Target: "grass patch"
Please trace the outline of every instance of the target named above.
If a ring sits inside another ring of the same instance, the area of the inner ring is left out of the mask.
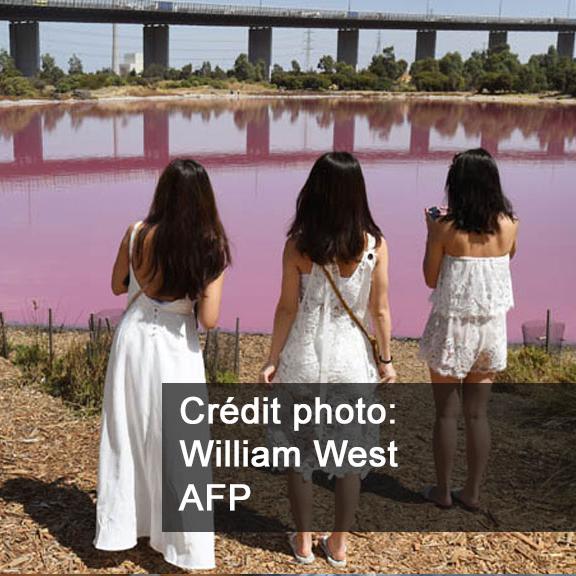
[[[551,355],[540,349],[527,347],[509,351],[508,366],[506,371],[498,375],[497,382],[501,384],[535,384],[558,383],[576,383],[576,358],[569,354]]]

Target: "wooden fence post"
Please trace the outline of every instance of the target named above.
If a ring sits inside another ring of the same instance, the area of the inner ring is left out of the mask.
[[[238,317],[236,320],[235,347],[234,368],[235,374],[238,380],[240,373],[240,320]]]
[[[550,352],[550,347],[551,325],[551,311],[549,308],[547,311],[546,327],[545,346],[546,353],[549,354]]]
[[[52,372],[54,355],[53,354],[53,312],[51,308],[49,308],[48,313],[48,327],[49,349],[49,368],[50,372]]]
[[[8,355],[8,344],[6,328],[4,318],[3,312],[0,312],[0,355],[7,359]]]

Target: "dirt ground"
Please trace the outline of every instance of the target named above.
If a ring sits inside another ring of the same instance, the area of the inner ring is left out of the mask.
[[[183,573],[167,563],[143,541],[134,549],[126,552],[106,553],[95,550],[92,545],[95,516],[95,496],[99,417],[85,415],[33,386],[22,383],[21,374],[7,361],[0,359],[0,542],[0,573]],[[573,532],[539,533],[436,532],[432,533],[356,533],[351,536],[348,573],[574,573],[576,569],[576,539]],[[333,571],[320,556],[314,565],[304,569],[292,563],[284,533],[247,534],[224,533],[216,535],[217,573],[324,573]],[[243,380],[252,381],[266,351],[267,337],[253,336],[243,348]],[[416,360],[416,344],[397,345],[398,364],[409,366],[403,378],[425,376],[424,368]],[[66,345],[59,339],[58,346]]]

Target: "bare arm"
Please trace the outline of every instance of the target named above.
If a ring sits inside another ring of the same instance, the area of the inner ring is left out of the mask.
[[[198,319],[204,328],[208,330],[215,328],[218,323],[220,312],[225,273],[222,273],[219,277],[210,284],[208,286],[205,291],[204,296],[200,299],[198,309]]]
[[[126,232],[121,242],[113,269],[111,282],[112,292],[116,295],[120,295],[128,292],[128,287],[125,281],[129,274],[129,244],[133,226],[130,226]]]
[[[392,330],[392,324],[388,293],[389,283],[389,276],[388,271],[389,259],[388,248],[384,238],[376,251],[377,261],[373,274],[369,306],[373,325],[380,349],[380,353],[385,361],[392,360],[391,344]],[[396,378],[396,373],[391,363],[385,364],[379,363],[378,367],[381,377],[388,382],[393,382]]]
[[[425,256],[423,264],[423,269],[425,281],[427,286],[432,289],[436,288],[441,269],[442,263],[444,256],[444,246],[442,230],[442,224],[431,219],[426,212],[426,219],[428,227],[428,233]]]
[[[298,253],[293,242],[287,241],[283,256],[283,273],[281,295],[276,309],[271,347],[267,364],[261,375],[261,380],[266,383],[270,383],[273,379],[279,362],[280,355],[285,345],[297,315],[299,306],[300,276],[298,265]]]

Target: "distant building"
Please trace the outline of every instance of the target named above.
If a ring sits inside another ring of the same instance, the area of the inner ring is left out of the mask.
[[[139,74],[143,72],[144,66],[144,61],[142,53],[125,53],[123,62],[120,65],[120,75],[127,75],[133,72]]]

